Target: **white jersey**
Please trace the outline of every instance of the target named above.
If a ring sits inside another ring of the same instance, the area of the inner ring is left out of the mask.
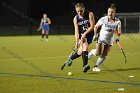
[[[115,31],[119,28],[121,27],[121,21],[115,17],[115,22],[113,23],[108,22],[108,16],[107,16],[100,18],[98,22],[101,26],[101,29],[99,39],[99,43],[100,41],[104,43],[104,44],[113,45],[114,37],[114,31]]]
[[[48,22],[48,18],[44,19],[43,17],[41,20],[42,21],[42,25],[49,25],[47,24]]]

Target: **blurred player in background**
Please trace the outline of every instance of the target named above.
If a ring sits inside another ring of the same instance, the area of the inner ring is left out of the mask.
[[[88,56],[89,58],[93,55],[99,56],[99,57],[94,67],[93,66],[93,71],[97,71],[98,72],[100,71],[99,67],[105,60],[110,50],[113,45],[114,39],[114,33],[117,33],[117,39],[121,38],[120,37],[121,31],[121,21],[117,18],[115,17],[116,7],[115,9],[115,4],[111,4],[111,5],[108,9],[108,15],[100,18],[96,24],[94,29],[95,33],[94,36],[97,37],[97,31],[99,28],[100,26],[101,28],[98,40],[98,42],[96,46],[96,49],[92,49],[89,54]]]
[[[81,56],[82,54],[83,64],[83,72],[87,72],[90,68],[90,66],[88,66],[88,48],[89,44],[91,44],[93,39],[94,31],[93,32],[94,26],[94,17],[93,13],[89,11],[85,11],[85,7],[84,7],[83,3],[77,3],[75,6],[76,13],[77,13],[74,18],[73,20],[75,31],[75,38],[76,42],[75,46],[76,48],[80,47],[78,51],[82,51],[79,53],[77,52],[70,57],[69,57],[67,61],[68,61],[68,66],[71,66],[73,60]]]
[[[44,40],[44,36],[46,36],[46,41],[48,41],[49,30],[50,30],[49,26],[51,23],[51,22],[50,18],[48,18],[46,13],[44,13],[43,16],[42,20],[41,18],[40,26],[38,30],[41,29],[42,31],[42,42]]]

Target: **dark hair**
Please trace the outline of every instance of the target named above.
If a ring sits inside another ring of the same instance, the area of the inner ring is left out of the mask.
[[[75,8],[80,7],[85,8],[83,4],[84,3],[77,3],[75,6]]]
[[[109,8],[114,9],[116,12],[116,8],[114,3],[112,3]]]

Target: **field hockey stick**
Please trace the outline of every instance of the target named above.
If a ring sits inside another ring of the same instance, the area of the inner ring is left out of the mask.
[[[70,55],[69,54],[68,58],[62,66],[61,65],[61,70],[63,70],[66,65],[67,63],[68,65],[68,61],[67,60],[70,59],[72,55],[76,52],[77,52],[77,48],[74,48]]]
[[[38,32],[42,30],[42,29],[41,25],[37,30]]]
[[[120,42],[117,38],[116,42],[122,53],[125,59],[125,64],[127,61],[127,59],[123,49],[121,44],[120,43]]]

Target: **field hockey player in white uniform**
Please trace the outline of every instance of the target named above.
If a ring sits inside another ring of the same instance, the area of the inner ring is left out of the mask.
[[[110,50],[113,45],[114,39],[114,33],[118,33],[117,35],[117,39],[121,38],[120,37],[121,31],[121,21],[117,18],[115,17],[116,7],[115,9],[115,4],[111,4],[111,5],[108,9],[108,15],[100,18],[96,24],[94,29],[95,33],[94,36],[98,37],[97,36],[97,31],[99,28],[100,26],[101,28],[99,35],[98,41],[96,47],[96,49],[92,49],[89,54],[88,57],[89,58],[91,58],[92,55],[99,56],[99,57],[94,67],[93,66],[93,71],[99,72],[100,71],[99,66],[104,62],[107,57],[108,54]]]

